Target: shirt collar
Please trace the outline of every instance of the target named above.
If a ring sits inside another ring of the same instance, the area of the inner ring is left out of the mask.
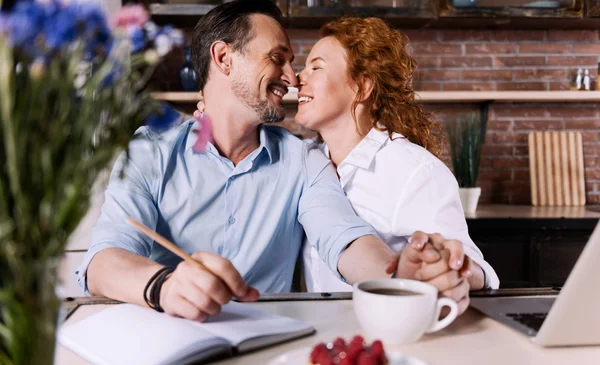
[[[265,125],[260,125],[259,137],[260,143],[258,151],[253,159],[254,160],[258,157],[263,150],[266,150],[269,158],[269,162],[273,164],[274,158],[274,154],[276,151],[277,145],[276,143],[266,130]],[[194,132],[198,130],[200,126],[198,122],[194,120],[187,121],[190,125],[185,150],[187,151],[192,148],[197,140],[197,136]],[[221,156],[214,145],[210,141],[207,144],[206,150],[211,153],[217,156]]]
[[[262,151],[262,150],[266,150],[269,158],[269,163],[273,163],[274,159],[274,155],[276,148],[276,143],[266,130],[265,124],[260,126],[259,139],[260,141],[258,157]]]
[[[347,164],[355,166],[364,169],[369,169],[378,151],[386,144],[389,139],[389,135],[388,131],[380,131],[374,128],[372,128],[359,144],[354,148],[338,167],[339,172],[343,166]],[[329,155],[329,151],[326,145],[325,147],[325,152],[328,157]]]

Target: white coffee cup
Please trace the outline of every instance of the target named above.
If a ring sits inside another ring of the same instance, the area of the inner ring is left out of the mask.
[[[444,328],[454,321],[458,314],[458,306],[453,300],[446,298],[438,298],[438,290],[432,285],[419,281],[404,279],[380,279],[360,282],[353,285],[353,304],[355,313],[361,326],[368,336],[374,339],[379,339],[384,343],[393,345],[413,343],[420,339],[424,334],[438,331]],[[412,295],[401,295],[379,294],[368,292],[377,289],[398,289],[416,293]],[[445,318],[439,321],[440,312],[444,306],[448,306],[451,311]]]

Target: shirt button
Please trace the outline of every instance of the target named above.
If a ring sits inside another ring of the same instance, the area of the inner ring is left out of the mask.
[[[235,223],[235,221],[236,221],[234,217],[230,216],[228,221],[231,225]]]

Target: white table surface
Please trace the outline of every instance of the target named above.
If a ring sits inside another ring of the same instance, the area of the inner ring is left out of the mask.
[[[437,333],[424,336],[419,342],[394,348],[424,361],[429,365],[537,365],[585,365],[600,364],[600,346],[544,349],[536,345],[523,335],[481,314],[474,309],[470,309],[447,328]],[[267,364],[272,359],[288,351],[307,346],[311,347],[320,342],[327,342],[341,336],[348,339],[357,334],[363,335],[355,317],[351,300],[338,300],[336,301],[312,301],[262,302],[249,304],[263,310],[277,313],[309,322],[317,329],[316,334],[235,358],[220,361],[215,364]],[[88,363],[67,349],[59,345],[56,354],[55,365],[79,365]],[[86,305],[79,308],[69,319],[66,324],[72,323],[108,307],[108,305]]]

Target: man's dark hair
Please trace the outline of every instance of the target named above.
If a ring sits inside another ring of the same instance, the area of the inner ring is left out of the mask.
[[[211,45],[217,41],[222,41],[231,45],[234,49],[243,53],[246,51],[245,47],[255,36],[250,16],[254,14],[263,14],[271,17],[283,25],[283,16],[281,10],[272,2],[268,0],[236,0],[216,7],[201,18],[194,29],[191,45],[191,59],[198,78],[198,86],[200,90],[204,88],[208,79],[209,66],[211,61],[210,50]]]

